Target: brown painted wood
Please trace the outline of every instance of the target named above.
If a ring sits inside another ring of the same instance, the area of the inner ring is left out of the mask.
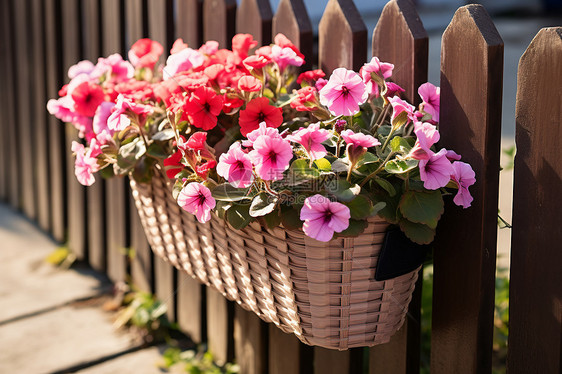
[[[302,374],[313,372],[313,356],[314,348],[304,344],[299,341],[294,334],[287,334],[273,324],[268,324],[269,332],[269,374],[283,374],[287,373]]]
[[[242,0],[237,10],[236,21],[236,33],[250,33],[258,43],[258,46],[267,45],[271,44],[272,40],[272,24],[273,14],[269,0]]]
[[[235,26],[236,20],[236,0],[204,0],[203,7],[203,41],[212,40],[219,42],[219,48],[226,48],[230,49],[232,46],[232,37],[234,36],[236,28]]]
[[[35,144],[35,132],[31,122],[34,117],[34,107],[29,105],[32,92],[32,77],[33,61],[31,52],[31,31],[29,26],[30,14],[30,2],[26,0],[14,2],[14,52],[17,60],[14,72],[17,83],[16,98],[16,116],[18,124],[18,164],[22,171],[19,188],[21,192],[19,205],[26,216],[32,219],[37,219],[36,200],[36,192],[37,182],[35,178],[36,166],[33,161],[36,150],[29,146]]]
[[[268,329],[267,324],[261,320],[253,313],[242,309],[239,305],[235,305],[234,323],[235,359],[240,368],[241,373],[254,374],[266,373],[268,369],[268,347],[267,349],[268,339],[267,335]]]
[[[514,184],[509,323],[509,344],[507,368],[509,373],[558,373],[562,371],[562,258],[561,248],[562,232],[559,221],[562,204],[558,196],[562,188],[562,163],[560,159],[562,111],[562,26],[541,29],[519,61],[516,113],[516,139],[517,153],[514,172]]]
[[[65,129],[65,125],[53,116],[48,115],[49,175],[51,233],[54,239],[62,243],[65,239],[67,231],[67,220],[68,206],[66,160]],[[45,38],[45,50],[46,54],[45,69],[46,94],[48,99],[58,99],[58,91],[62,85],[62,39],[60,2],[53,0],[44,0]],[[75,174],[69,174],[68,178],[73,178]]]
[[[6,52],[2,54],[3,68],[6,73],[4,78],[5,90],[4,103],[6,112],[4,112],[6,117],[2,124],[5,136],[3,136],[6,156],[6,161],[15,159],[17,152],[17,130],[15,118],[15,102],[14,93],[16,88],[16,84],[13,73],[15,56],[13,52],[13,10],[13,4],[7,2],[3,4],[3,9],[1,17],[2,23],[0,27]],[[6,162],[5,176],[7,200],[14,209],[18,206],[20,193],[19,186],[19,166],[14,162]]]
[[[503,42],[484,8],[478,5],[469,5],[459,9],[443,35],[441,58],[441,105],[440,118],[441,146],[455,151],[462,155],[463,161],[470,163],[475,170],[477,182],[470,189],[474,200],[470,209],[463,209],[452,204],[452,198],[447,199],[445,212],[439,224],[434,249],[434,276],[431,372],[435,374],[444,373],[487,373],[491,370],[495,280],[499,165],[503,64]]]
[[[359,71],[360,67],[365,63],[367,55],[367,38],[368,34],[367,29],[355,5],[352,0],[329,0],[319,24],[319,65],[329,76],[335,68],[342,67]]]
[[[90,265],[95,269],[99,271],[105,271],[106,267],[106,235],[105,182],[98,173],[94,184],[86,189],[88,212],[87,222],[88,242],[88,260]],[[81,22],[84,59],[91,61],[96,63],[101,54],[101,32],[100,28],[101,16],[100,0],[81,0]]]
[[[234,355],[233,324],[234,316],[234,304],[228,301],[217,291],[207,286],[206,291],[207,334],[207,338],[208,350],[212,353],[215,360],[219,365],[223,365],[227,362],[233,361]]]
[[[418,87],[427,81],[428,55],[428,49],[429,39],[413,3],[409,0],[392,0],[385,6],[373,33],[372,46],[373,56],[377,56],[381,61],[393,63],[395,66],[393,71],[392,80],[401,86],[407,91],[403,95],[408,101],[417,105],[422,101],[417,92]]]
[[[173,266],[156,255],[154,258],[154,280],[155,284],[154,292],[158,299],[166,303],[167,307],[167,316],[171,321],[175,321],[176,317],[175,313],[176,285],[176,271]]]
[[[65,159],[67,166],[68,229],[68,243],[69,247],[76,255],[78,259],[87,259],[86,223],[87,211],[85,187],[79,184],[74,173],[74,158],[71,151],[71,144],[73,140],[79,141],[78,133],[72,126],[67,124],[66,135]],[[68,82],[67,72],[69,67],[75,64],[82,58],[80,18],[80,10],[78,2],[70,0],[61,0],[61,12],[62,40],[63,44],[62,53],[63,70],[65,75],[65,82]]]
[[[203,42],[203,0],[177,0],[177,8],[176,29],[177,37],[180,38],[192,48],[197,49]]]
[[[302,68],[304,70],[310,69],[316,60],[313,51],[314,42],[312,25],[305,5],[303,0],[281,0],[278,7],[272,23],[272,35],[274,36],[281,33],[288,37],[298,48],[305,57],[305,63]]]
[[[148,23],[145,18],[146,14],[146,8],[144,5],[144,0],[125,0],[125,19],[126,25],[125,29],[126,31],[125,48],[126,52],[134,42],[141,38],[148,37]]]
[[[46,231],[50,230],[50,183],[48,142],[46,141],[48,132],[47,121],[47,111],[45,110],[46,98],[45,66],[44,15],[43,2],[39,0],[32,0],[31,7],[31,11],[32,21],[30,26],[31,36],[32,59],[35,63],[32,68],[32,72],[31,79],[32,83],[31,87],[34,103],[34,112],[32,130],[35,134],[33,139],[34,157],[33,162],[35,166],[34,180],[36,197],[36,207],[37,221],[40,227]]]
[[[125,32],[123,19],[124,17],[124,1],[106,0],[101,0],[102,27],[101,42],[103,55],[108,56],[114,53],[123,53],[124,47]],[[127,59],[127,55],[123,55],[123,59]]]
[[[203,320],[204,312],[202,305],[203,286],[196,280],[184,272],[179,271],[177,282],[177,294],[176,317],[178,323],[181,330],[185,332],[196,343],[201,343],[203,339]]]
[[[0,137],[0,201],[5,202],[8,198],[8,187],[7,187],[9,175],[8,168],[8,137],[4,135],[3,137]],[[9,58],[11,51],[7,48],[7,44],[3,35],[0,39],[0,71],[7,71],[5,60]],[[7,105],[7,96],[9,96],[9,86],[0,89],[0,111],[5,114],[8,110]],[[9,131],[9,127],[13,126],[6,120],[0,122],[0,132],[6,135]],[[9,9],[5,4],[0,5],[3,13],[0,18],[0,22],[5,23],[4,17],[4,13],[8,13]],[[0,26],[0,32],[4,32],[2,26]]]

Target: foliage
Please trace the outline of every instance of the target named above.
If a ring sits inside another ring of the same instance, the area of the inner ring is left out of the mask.
[[[191,374],[234,374],[239,373],[239,367],[233,363],[228,363],[221,367],[214,363],[213,355],[210,352],[200,349],[196,351],[192,350],[182,351],[178,348],[174,347],[170,347],[163,353],[164,367],[169,368],[180,363],[185,365],[185,372]]]
[[[68,247],[64,246],[65,247],[58,247],[48,255],[45,259],[46,262],[53,265],[61,268],[66,269],[70,268],[75,261],[77,257],[72,253]]]

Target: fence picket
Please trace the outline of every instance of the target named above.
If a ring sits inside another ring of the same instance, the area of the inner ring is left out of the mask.
[[[228,301],[216,290],[206,287],[206,302],[207,338],[209,351],[213,354],[214,359],[219,365],[223,365],[227,362],[231,361],[234,357],[234,339],[233,334],[234,304]]]
[[[204,312],[202,303],[204,294],[203,286],[196,280],[180,270],[178,273],[177,288],[177,303],[176,318],[180,328],[190,336],[191,340],[197,343],[203,342],[204,334],[203,328],[204,322],[203,320]]]
[[[393,63],[395,65],[391,79],[405,89],[404,97],[415,106],[422,102],[417,92],[418,87],[427,81],[428,59],[428,49],[429,41],[427,33],[418,15],[414,4],[409,0],[392,0],[385,6],[373,33],[372,46],[373,56],[377,56],[381,61]]]
[[[8,180],[9,176],[8,147],[8,136],[4,136],[0,138],[0,201],[4,202],[8,197]],[[0,26],[0,32],[2,32],[2,37],[0,37],[0,56],[6,56],[10,54],[5,38],[3,26],[6,22],[4,19],[4,14],[8,13],[9,10],[6,4],[2,4],[2,15],[0,18],[0,22],[2,22],[2,26]],[[7,89],[2,89],[0,92],[0,110],[3,114],[8,112],[7,103],[7,97],[9,94]],[[2,121],[0,124],[0,131],[4,134],[8,134],[10,130],[8,129],[13,125],[8,121]],[[3,57],[0,61],[0,71],[7,71],[5,60]]]
[[[279,33],[283,34],[293,42],[305,56],[305,63],[302,68],[306,70],[311,68],[316,59],[313,53],[313,31],[311,22],[303,0],[281,0],[279,4],[275,15],[273,19],[272,28],[272,35],[274,36]]]
[[[65,130],[66,138],[65,155],[67,175],[66,181],[67,185],[68,211],[68,243],[69,247],[76,255],[78,259],[87,259],[86,216],[87,218],[86,192],[85,187],[79,184],[74,173],[74,157],[72,156],[71,147],[72,141],[80,141],[78,137],[78,131],[71,126],[67,124]],[[66,73],[71,65],[75,64],[82,58],[80,18],[80,3],[72,0],[61,0],[62,46],[62,62],[65,84],[68,80]]]
[[[358,71],[367,58],[367,39],[368,33],[365,25],[355,5],[352,0],[329,0],[319,24],[319,67],[329,75],[335,68],[342,67]]]
[[[441,105],[440,118],[441,146],[457,151],[475,170],[477,182],[470,188],[474,200],[470,209],[465,210],[452,204],[449,198],[439,226],[434,248],[434,277],[431,373],[483,373],[491,371],[495,279],[500,137],[503,61],[503,42],[485,9],[479,5],[470,5],[458,9],[443,36],[441,56]]]
[[[177,8],[176,29],[177,37],[182,38],[184,42],[188,44],[192,48],[196,49],[202,44],[203,32],[203,0],[177,0]]]
[[[15,82],[13,74],[14,57],[13,48],[13,9],[13,4],[6,1],[3,5],[1,30],[6,52],[6,54],[2,54],[4,63],[3,66],[6,72],[5,81],[4,81],[7,88],[5,98],[6,117],[2,124],[5,133],[4,142],[6,158],[6,164],[5,175],[7,200],[12,207],[17,207],[19,199],[19,167],[13,162],[8,161],[13,160],[13,156],[17,154],[17,133],[15,117],[15,102],[13,93],[15,89]]]
[[[419,104],[420,100],[417,91],[418,86],[427,81],[428,53],[428,36],[420,20],[414,5],[410,0],[391,0],[384,8],[373,33],[372,46],[373,56],[377,56],[382,61],[395,64],[392,77],[393,81],[402,86],[405,90],[404,97],[410,102]],[[419,278],[414,292],[405,323],[398,332],[394,335],[389,343],[371,348],[370,353],[370,373],[419,373],[420,357],[420,331],[421,313],[420,309],[423,275],[420,270]]]
[[[242,0],[237,10],[236,21],[236,33],[250,33],[258,43],[258,46],[267,45],[271,43],[272,39],[272,24],[273,14],[269,0]]]
[[[560,159],[562,108],[562,91],[560,83],[562,79],[562,26],[541,29],[519,61],[516,113],[516,138],[517,154],[515,159],[514,178],[513,214],[509,319],[509,332],[507,368],[509,373],[557,373],[562,371],[562,342],[559,335],[562,330],[562,288],[562,255],[560,251],[562,236],[559,220],[562,205],[558,197],[562,186],[562,163]]]
[[[31,72],[31,78],[33,86],[32,93],[34,97],[34,113],[31,130],[34,134],[34,154],[33,162],[35,166],[34,180],[35,186],[41,186],[41,188],[36,188],[36,201],[37,221],[40,227],[47,232],[50,228],[49,172],[48,168],[49,162],[48,144],[43,140],[47,138],[47,113],[45,109],[46,100],[45,73],[44,25],[43,16],[43,1],[33,0],[31,4],[32,18],[31,33],[32,61],[36,62]]]
[[[269,374],[283,374],[287,373],[300,374],[304,374],[313,372],[313,347],[303,344],[292,334],[285,333],[273,324],[269,324]]]
[[[65,239],[67,224],[68,199],[66,177],[65,125],[53,116],[48,115],[48,131],[49,167],[49,172],[51,212],[50,216],[51,222],[51,233],[54,239],[61,242]],[[45,49],[46,53],[45,70],[46,94],[49,99],[58,97],[58,91],[62,83],[61,36],[61,19],[60,2],[53,0],[44,0],[45,24]]]
[[[226,48],[230,49],[232,46],[232,38],[235,34],[236,12],[236,0],[204,0],[203,7],[203,37],[204,41],[209,40],[214,40],[219,42],[219,48]]]
[[[247,374],[259,374],[267,372],[268,364],[268,328],[265,322],[261,320],[253,313],[245,310],[238,305],[235,305],[234,318],[234,326],[235,356],[237,364],[240,366],[240,372]]]

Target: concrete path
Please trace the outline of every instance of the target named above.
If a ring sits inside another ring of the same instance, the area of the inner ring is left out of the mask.
[[[0,205],[0,373],[38,374],[43,373],[80,373],[97,374],[101,373],[138,374],[163,373],[156,365],[161,361],[161,346],[141,349],[130,334],[113,329],[112,314],[103,310],[102,304],[108,299],[112,286],[104,276],[88,268],[60,270],[45,262],[45,257],[58,247],[33,224],[4,205]]]

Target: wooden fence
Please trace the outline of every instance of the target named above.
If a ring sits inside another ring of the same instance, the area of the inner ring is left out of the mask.
[[[419,373],[421,286],[417,288],[406,323],[388,344],[368,349],[354,349],[340,352],[306,346],[198,283],[151,254],[124,179],[100,181],[86,190],[75,180],[69,142],[77,138],[77,132],[47,114],[45,104],[67,80],[66,69],[81,59],[91,59],[117,52],[126,55],[127,48],[140,37],[151,37],[169,49],[177,36],[194,47],[211,38],[228,48],[235,32],[251,32],[261,43],[269,43],[277,32],[285,33],[307,56],[308,68],[316,64],[328,72],[339,66],[357,69],[367,60],[368,32],[352,0],[329,0],[318,29],[318,47],[314,46],[313,29],[302,0],[281,0],[275,15],[268,0],[264,0],[225,0],[1,0],[0,71],[3,77],[0,94],[0,197],[32,220],[97,270],[105,271],[114,282],[131,279],[139,288],[154,292],[169,305],[169,315],[197,342],[206,342],[219,363],[236,359],[244,373]],[[431,345],[431,372],[436,373],[491,373],[495,273],[503,61],[503,41],[483,7],[471,4],[458,10],[443,36],[441,50],[441,145],[458,150],[477,172],[477,184],[472,187],[473,208],[466,210],[450,205],[440,227],[434,247],[433,319]],[[562,28],[541,29],[521,59],[518,78],[515,178],[508,368],[510,373],[561,373],[562,291],[562,229],[558,221],[562,207],[562,162],[560,156],[562,133]],[[428,36],[410,0],[393,0],[386,5],[372,36],[373,54],[396,65],[394,80],[406,89],[406,98],[417,103],[416,87],[427,80]]]

